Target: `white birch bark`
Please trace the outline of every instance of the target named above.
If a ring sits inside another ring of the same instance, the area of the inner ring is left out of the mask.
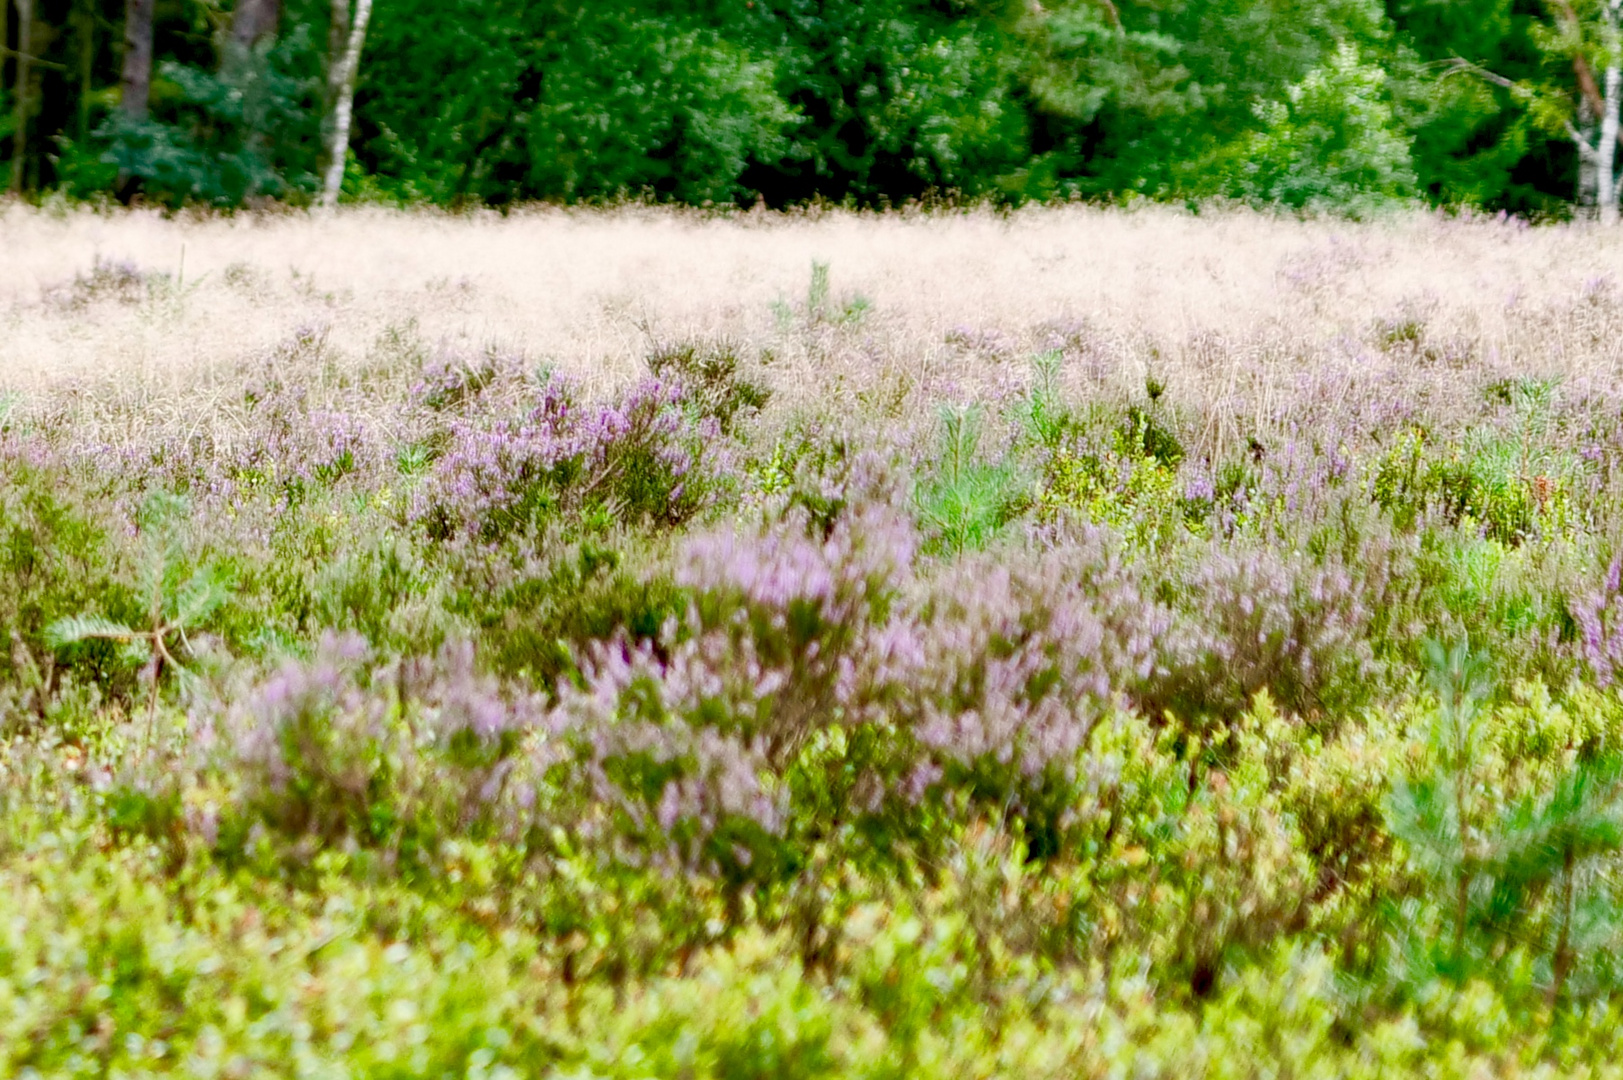
[[[1619,134],[1620,98],[1623,94],[1623,58],[1619,54],[1619,17],[1623,0],[1607,0],[1605,9],[1607,61],[1604,74],[1603,105],[1599,135],[1593,158],[1596,174],[1598,216],[1602,226],[1616,226],[1619,216],[1618,206],[1617,143]]]
[[[1618,175],[1618,141],[1620,137],[1620,114],[1623,110],[1623,43],[1620,39],[1620,17],[1623,13],[1623,0],[1607,0],[1604,15],[1607,58],[1599,104],[1602,115],[1597,118],[1587,102],[1581,102],[1578,111],[1579,127],[1567,122],[1567,131],[1580,155],[1578,206],[1580,216],[1587,217],[1588,197],[1593,193],[1595,211],[1602,226],[1615,226],[1619,220],[1619,196],[1623,183]],[[1582,96],[1593,99],[1595,92],[1592,88]]]
[[[1596,164],[1598,187],[1599,219],[1603,226],[1612,226],[1618,223],[1618,178],[1616,174],[1617,145],[1620,111],[1620,94],[1623,90],[1623,70],[1615,58],[1606,67],[1604,79],[1604,95],[1605,113],[1601,123]]]
[[[1597,165],[1598,154],[1587,152],[1595,143],[1598,120],[1587,96],[1580,95],[1577,105],[1577,120],[1574,130],[1569,134],[1579,148],[1578,175],[1575,203],[1578,217],[1583,220],[1593,220],[1597,217],[1599,202],[1599,177]]]
[[[345,167],[352,115],[354,93],[358,76],[359,61],[373,0],[357,0],[346,48],[337,74],[342,78],[333,78],[338,90],[334,101],[327,160],[327,167],[320,204],[325,209],[336,208]]]

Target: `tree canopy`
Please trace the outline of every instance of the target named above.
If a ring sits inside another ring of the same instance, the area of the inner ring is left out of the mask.
[[[1618,59],[1601,0],[704,0],[378,0],[360,59],[343,181],[344,197],[449,204],[642,198],[689,203],[790,205],[817,198],[876,206],[945,193],[1015,202],[1055,198],[1199,200],[1220,196],[1299,209],[1359,212],[1406,199],[1535,215],[1568,214],[1579,196],[1587,86]],[[11,189],[229,206],[265,200],[315,201],[327,161],[350,7],[342,0],[8,0],[0,75],[0,175]]]

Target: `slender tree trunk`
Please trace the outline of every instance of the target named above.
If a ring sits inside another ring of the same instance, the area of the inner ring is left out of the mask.
[[[1618,221],[1618,180],[1615,169],[1620,113],[1620,96],[1623,92],[1623,69],[1615,60],[1606,67],[1604,101],[1606,114],[1602,117],[1597,159],[1599,216],[1602,226],[1615,226]]]
[[[281,15],[281,0],[239,0],[232,19],[231,30],[231,39],[245,50],[251,50],[265,40],[274,37],[278,31]]]
[[[341,73],[342,61],[350,30],[350,0],[331,0],[331,12],[328,39],[327,104],[329,110],[336,101],[341,85]]]
[[[278,34],[282,12],[282,0],[236,0],[228,35],[220,59],[220,68],[229,83],[244,100],[241,129],[246,149],[254,156],[268,158],[266,118],[264,112],[269,45]],[[260,185],[256,175],[242,195],[244,202],[252,206],[261,195]]]
[[[120,88],[120,110],[129,121],[143,121],[148,118],[153,54],[153,16],[155,0],[126,0],[124,42]],[[115,181],[114,193],[122,202],[129,202],[139,190],[139,179],[121,170]]]
[[[1598,154],[1588,152],[1595,143],[1597,126],[1599,118],[1586,95],[1578,99],[1575,141],[1579,144],[1578,178],[1576,196],[1576,205],[1579,218],[1592,221],[1597,215],[1599,203],[1599,173],[1597,165]]]
[[[350,30],[350,0],[331,0],[328,38],[326,74],[322,112],[322,133],[317,172],[324,182],[329,170],[336,104],[342,90],[343,76],[343,61]]]
[[[1598,217],[1603,224],[1617,224],[1620,179],[1617,175],[1618,142],[1623,139],[1623,127],[1619,123],[1619,83],[1623,76],[1619,37],[1620,20],[1623,16],[1623,0],[1605,0],[1603,14],[1609,58],[1603,77],[1604,90],[1581,48],[1571,56],[1578,89],[1577,123],[1566,125],[1580,156],[1577,202],[1580,217]],[[1583,25],[1571,0],[1546,0],[1558,18],[1576,38],[1583,38]]]
[[[78,47],[79,81],[77,107],[76,137],[81,144],[87,139],[89,132],[90,98],[92,85],[95,54],[95,11],[92,0],[80,0],[74,9],[79,33]]]
[[[10,187],[12,192],[19,193],[23,190],[26,169],[27,135],[32,96],[33,0],[15,0],[18,17],[18,41],[16,61],[14,138]]]
[[[121,88],[121,109],[131,120],[144,120],[148,116],[153,53],[153,13],[155,0],[126,0],[125,33]]]
[[[1599,141],[1596,146],[1595,165],[1598,176],[1597,195],[1599,221],[1604,226],[1615,226],[1618,221],[1618,207],[1617,144],[1619,136],[1620,97],[1623,93],[1623,60],[1618,56],[1619,18],[1623,0],[1606,0],[1605,12],[1607,59],[1604,76],[1604,86],[1601,104]]]
[[[358,77],[359,61],[373,0],[357,0],[345,50],[339,68],[329,76],[338,89],[333,107],[326,170],[321,205],[328,209],[336,207],[343,177],[349,139],[355,89]]]
[[[9,9],[4,0],[0,0],[0,89],[7,85],[5,81],[8,62],[12,57],[12,51],[9,33],[10,29],[10,22]]]

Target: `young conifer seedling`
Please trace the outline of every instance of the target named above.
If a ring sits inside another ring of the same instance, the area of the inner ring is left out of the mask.
[[[174,655],[174,645],[187,646],[187,634],[200,629],[233,598],[229,581],[214,564],[189,565],[182,541],[182,527],[188,507],[183,499],[163,493],[148,497],[139,517],[146,540],[136,582],[140,595],[147,599],[147,618],[141,626],[120,622],[92,612],[59,619],[46,629],[47,644],[56,649],[96,639],[121,643],[130,663],[143,662],[148,692],[147,742],[150,746],[155,730],[161,676],[168,668],[183,676],[188,673]]]

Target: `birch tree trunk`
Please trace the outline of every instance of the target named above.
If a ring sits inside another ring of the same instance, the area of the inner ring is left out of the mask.
[[[1601,122],[1597,159],[1599,217],[1602,226],[1615,226],[1618,221],[1618,180],[1615,169],[1620,113],[1620,94],[1623,90],[1623,69],[1615,58],[1606,67],[1604,82],[1605,113]]]
[[[321,177],[324,183],[330,166],[336,106],[343,84],[343,65],[350,29],[350,0],[331,0],[327,48],[326,78],[322,101],[322,129],[316,174]]]
[[[14,138],[10,179],[10,190],[16,194],[23,190],[26,168],[27,136],[29,114],[31,109],[33,0],[15,0],[18,17],[18,43],[16,55]]]
[[[1599,196],[1599,173],[1597,163],[1598,154],[1587,152],[1595,143],[1598,118],[1587,96],[1580,96],[1577,105],[1576,133],[1573,137],[1579,148],[1578,161],[1578,178],[1575,202],[1578,217],[1584,220],[1593,220],[1598,216]]]
[[[358,77],[359,61],[373,0],[357,0],[341,65],[333,72],[331,83],[337,90],[333,106],[327,153],[327,166],[320,206],[326,209],[336,208],[343,177],[351,125],[354,93]]]
[[[350,0],[331,0],[327,53],[328,59],[324,106],[327,120],[330,124],[332,112],[342,88],[343,62],[350,31]]]
[[[1619,220],[1620,179],[1618,173],[1619,140],[1623,137],[1619,111],[1623,109],[1623,43],[1620,39],[1620,18],[1623,14],[1623,0],[1605,0],[1603,33],[1606,61],[1602,86],[1598,85],[1581,48],[1572,57],[1580,92],[1576,125],[1569,121],[1566,128],[1580,155],[1577,201],[1580,216],[1588,218],[1592,192],[1594,212],[1603,226],[1615,226]],[[1575,33],[1581,28],[1573,6],[1563,0],[1554,5]]]

